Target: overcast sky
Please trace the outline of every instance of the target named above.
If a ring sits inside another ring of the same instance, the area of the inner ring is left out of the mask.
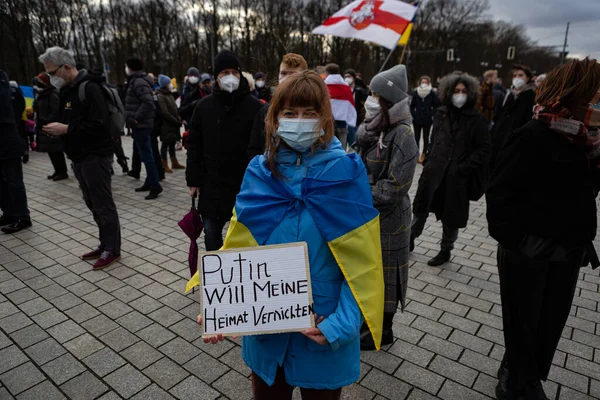
[[[569,46],[567,50],[570,56],[584,57],[588,55],[600,60],[600,0],[490,0],[492,14],[494,18],[503,20],[522,25],[527,29],[527,34],[541,46],[558,45],[563,45],[567,22],[571,22],[568,41]]]

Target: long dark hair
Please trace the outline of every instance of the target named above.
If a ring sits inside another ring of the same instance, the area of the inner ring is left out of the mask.
[[[379,102],[381,109],[381,120],[375,130],[382,132],[386,132],[390,126],[390,122],[389,111],[393,106],[395,104],[387,100],[380,96],[379,97]]]

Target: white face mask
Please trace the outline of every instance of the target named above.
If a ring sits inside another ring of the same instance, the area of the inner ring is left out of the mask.
[[[169,84],[167,88],[169,91],[173,91],[174,89],[173,85],[171,84]]]
[[[231,93],[239,88],[240,81],[239,77],[238,79],[235,75],[227,75],[223,77],[219,79],[219,81],[221,89],[222,89],[230,93]]]
[[[264,87],[265,85],[265,81],[259,80],[260,81],[256,81],[256,87],[259,88],[259,89]]]
[[[467,95],[465,94],[453,94],[452,99],[452,104],[456,107],[460,109],[461,108],[466,104],[467,100]]]
[[[54,76],[50,76],[50,83],[58,89],[59,89],[63,88],[66,84],[66,81],[62,78]]]
[[[522,88],[525,84],[526,83],[524,79],[522,78],[514,78],[512,82],[514,88],[515,88],[518,90]]]
[[[421,83],[420,86],[421,89],[430,89],[431,87],[431,85],[426,83]]]
[[[131,71],[129,67],[127,65],[125,68],[125,73],[127,76],[131,75]]]
[[[318,119],[290,118],[279,118],[279,125],[277,133],[291,148],[300,153],[306,152],[317,141],[319,137],[324,135],[324,131],[318,129]]]
[[[352,85],[354,83],[354,79],[351,77],[347,77],[344,79],[345,81],[348,85]]]
[[[193,85],[197,84],[199,82],[199,78],[194,76],[192,76],[188,78],[188,82]]]
[[[371,117],[375,116],[381,112],[381,108],[380,104],[378,100],[372,96],[368,96],[364,106],[366,111],[367,116]]]

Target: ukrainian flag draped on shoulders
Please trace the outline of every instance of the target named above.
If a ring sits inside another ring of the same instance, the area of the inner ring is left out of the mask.
[[[253,158],[246,172],[241,190],[237,197],[235,208],[225,240],[223,249],[241,248],[265,245],[274,230],[289,212],[293,212],[299,202],[303,202],[328,245],[358,304],[378,349],[381,341],[384,303],[384,288],[379,213],[373,206],[370,186],[363,161],[355,154],[346,155],[340,148],[338,152],[319,168],[310,168],[302,182],[302,195],[299,199],[287,187],[283,179],[275,177],[268,168],[264,156]],[[199,275],[197,272],[187,284],[186,291],[199,284]]]

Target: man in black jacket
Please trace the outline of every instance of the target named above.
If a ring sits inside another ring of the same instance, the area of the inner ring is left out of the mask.
[[[214,60],[217,83],[212,94],[199,101],[189,124],[189,129],[186,176],[190,194],[199,196],[198,208],[204,220],[206,251],[218,250],[223,244],[222,230],[226,222],[230,220],[236,197],[239,191],[248,162],[246,152],[254,120],[262,105],[260,101],[251,95],[248,82],[241,74],[240,62],[235,54],[229,51],[221,51]]]
[[[59,47],[51,47],[39,59],[43,64],[52,84],[58,88],[64,88],[61,101],[62,123],[53,122],[42,127],[43,132],[50,135],[63,137],[65,153],[72,161],[75,175],[79,183],[86,204],[92,212],[99,229],[100,243],[98,248],[83,255],[82,259],[86,260],[97,259],[93,270],[102,269],[116,262],[120,257],[121,240],[119,219],[111,188],[111,167],[113,156],[113,144],[107,124],[109,114],[102,86],[105,80],[100,70],[88,73],[85,69],[79,70],[75,67],[75,61],[71,52]],[[80,97],[80,85],[84,85],[83,90],[85,98]]]
[[[14,233],[31,226],[25,187],[23,181],[23,167],[21,161],[23,153],[23,146],[15,124],[16,120],[11,102],[11,90],[8,77],[4,71],[0,70],[0,208],[3,214],[0,218],[0,226],[4,226],[1,230],[6,233]]]

